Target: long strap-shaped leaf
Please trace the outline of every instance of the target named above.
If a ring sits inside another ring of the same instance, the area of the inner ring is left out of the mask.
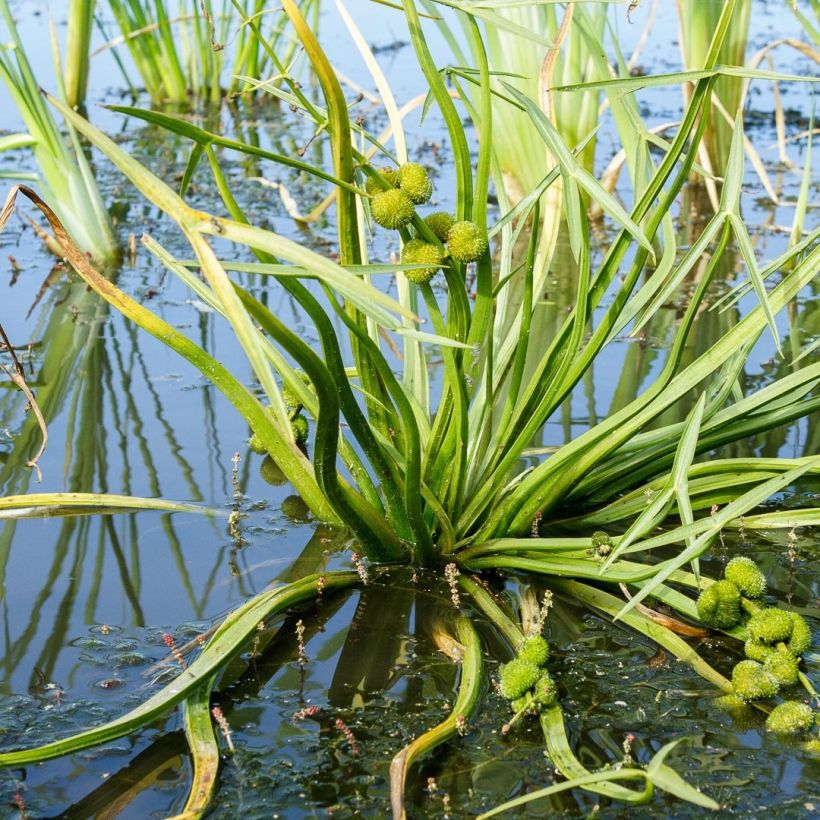
[[[213,635],[194,662],[175,679],[135,709],[115,720],[64,739],[55,741],[30,749],[0,754],[0,767],[24,765],[72,753],[122,737],[161,716],[220,671],[229,660],[241,652],[250,638],[257,631],[259,623],[301,602],[314,598],[321,588],[324,595],[353,586],[359,581],[357,573],[340,572],[310,576],[300,581],[260,594],[229,615]]]
[[[316,387],[319,403],[315,441],[314,467],[317,481],[338,514],[362,539],[365,552],[375,560],[394,560],[401,556],[402,551],[395,532],[379,511],[348,486],[341,482],[337,473],[336,460],[339,432],[339,395],[351,392],[346,380],[343,385],[333,377],[324,362],[312,349],[248,293],[240,290],[240,296],[246,308],[263,327],[303,368]],[[327,317],[320,310],[311,313],[312,318],[326,321]],[[353,402],[352,395],[348,399]]]
[[[581,456],[571,467],[564,469],[558,481],[548,487],[543,481],[559,464],[551,459],[524,479],[512,497],[501,505],[511,511],[515,510],[506,530],[518,533],[528,530],[534,514],[545,506],[545,498],[557,499],[590,468],[602,458],[603,449],[611,452],[609,444],[601,436],[620,428],[612,441],[622,441],[635,432],[722,366],[739,347],[756,338],[767,324],[766,313],[762,306],[758,305],[714,345],[659,390],[654,392],[651,402],[639,401],[637,414],[634,407],[628,407],[574,442],[572,446]],[[815,278],[820,264],[820,246],[816,246],[783,280],[768,297],[774,311],[782,309],[807,284]],[[596,446],[588,448],[592,441],[597,439]],[[499,520],[503,520],[503,512],[499,510]]]
[[[328,58],[294,0],[284,0],[283,6],[319,80],[327,106],[328,129],[334,170],[337,177],[349,183],[353,182],[354,156],[347,102],[337,76]],[[344,265],[357,265],[362,263],[363,257],[359,231],[356,195],[343,187],[337,191],[337,230],[340,262]],[[359,376],[367,395],[376,399],[366,401],[372,424],[384,433],[388,431],[389,425],[380,404],[384,401],[384,388],[369,365],[368,357],[361,350],[358,338],[352,337],[351,348]],[[368,327],[363,313],[351,305],[345,304],[349,314],[362,329]]]
[[[200,147],[217,146],[230,149],[247,155],[269,160],[330,182],[339,187],[356,193],[359,189],[353,184],[342,180],[324,171],[318,167],[286,155],[275,153],[253,145],[225,137],[197,126],[180,116],[158,111],[142,109],[131,106],[111,105],[108,109],[127,116],[139,119],[191,140]]]
[[[186,739],[190,749],[193,766],[193,776],[190,792],[182,813],[168,820],[199,820],[206,812],[216,787],[219,764],[219,748],[214,731],[210,708],[210,698],[214,681],[213,677],[190,695],[184,702],[184,719]]]
[[[560,390],[554,389],[552,377],[571,329],[571,321],[566,322],[531,379],[525,399],[521,403],[510,435],[511,443],[491,467],[490,471],[505,475],[535,432],[589,365],[598,349],[605,343],[609,329],[614,324],[643,269],[647,251],[641,247],[621,288],[606,313],[603,321],[583,352],[583,361],[573,369],[572,378],[565,378]],[[698,142],[706,121],[700,114],[710,97],[714,76],[699,81],[691,97],[676,138],[655,174],[643,191],[631,214],[634,224],[641,224],[658,196],[661,200],[659,206],[650,219],[644,234],[651,239],[685,181],[695,157]],[[597,306],[613,280],[630,244],[631,235],[623,228],[609,250],[595,279],[590,297],[591,308]],[[713,67],[731,21],[735,0],[729,0],[723,7],[705,62],[707,68]],[[462,517],[458,532],[467,532],[491,499],[486,490],[475,494],[471,505]],[[663,187],[682,155],[684,159],[672,185],[664,192]],[[484,487],[492,488],[500,483],[488,474]],[[686,142],[690,137],[694,125],[695,133],[687,150]]]
[[[633,611],[624,612],[622,600],[605,591],[572,580],[551,580],[550,584],[555,589],[566,592],[586,604],[621,620],[626,624],[667,650],[677,658],[691,666],[699,675],[725,691],[730,693],[733,689],[731,682],[718,672],[709,664],[682,638],[664,626],[653,621],[644,614]]]
[[[390,329],[399,329],[399,322],[393,313],[413,319],[417,317],[386,294],[355,277],[339,265],[299,244],[273,232],[192,209],[167,185],[138,162],[101,131],[57,99],[47,94],[47,99],[73,127],[104,153],[150,201],[174,219],[184,230],[218,237],[267,252],[298,266],[308,269],[381,325]]]
[[[0,497],[0,518],[17,518],[58,516],[63,515],[101,514],[119,512],[132,512],[138,510],[157,510],[169,512],[217,513],[225,514],[221,511],[189,503],[122,495],[87,493],[31,493],[11,496]]]
[[[364,351],[368,351],[381,379],[396,405],[401,422],[401,439],[404,444],[403,478],[404,486],[404,509],[414,537],[414,563],[424,566],[431,564],[434,557],[434,548],[430,531],[424,519],[422,503],[421,461],[422,457],[419,432],[414,413],[404,387],[393,374],[388,364],[375,348],[374,344],[362,329],[357,326],[351,318],[346,315],[331,294],[328,294],[341,319],[345,322],[352,333],[357,336]]]
[[[30,199],[46,217],[54,235],[69,262],[89,286],[110,304],[145,330],[173,349],[201,371],[229,400],[258,434],[270,452],[275,452],[280,467],[313,512],[324,520],[335,523],[340,520],[316,483],[310,463],[293,443],[283,433],[253,394],[220,363],[178,331],[121,291],[97,271],[75,245],[56,215],[34,190],[25,186],[16,186],[10,192],[0,216],[0,231],[10,215],[18,192]]]
[[[566,777],[573,778],[584,777],[591,774],[577,758],[572,751],[566,735],[561,707],[556,704],[541,714],[541,718],[545,739],[550,757],[558,770]],[[467,590],[476,605],[505,636],[513,649],[517,651],[523,642],[524,635],[519,624],[515,622],[496,604],[485,590],[475,580],[463,575],[459,580],[461,586]],[[634,803],[646,802],[652,796],[652,787],[649,783],[644,791],[636,792],[612,783],[600,783],[596,780],[585,785],[589,790],[612,798]],[[550,716],[545,728],[544,719],[545,714]]]
[[[477,633],[468,618],[461,616],[456,623],[456,635],[458,642],[465,648],[461,663],[461,673],[458,694],[448,717],[436,726],[421,735],[401,750],[393,759],[390,766],[391,800],[392,811],[394,820],[401,820],[406,817],[404,809],[404,789],[408,771],[415,760],[456,735],[460,723],[467,720],[477,708],[483,685],[484,668],[480,641]]]

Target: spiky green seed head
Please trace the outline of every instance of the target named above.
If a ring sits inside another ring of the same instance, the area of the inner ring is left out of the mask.
[[[746,727],[751,728],[758,725],[756,709],[737,695],[733,693],[729,693],[715,699],[714,703],[716,707],[729,714],[739,729]]]
[[[772,644],[790,639],[793,629],[793,622],[789,612],[776,608],[771,607],[759,610],[753,614],[747,625],[749,635],[752,639],[765,644]]]
[[[488,239],[486,233],[481,231],[475,223],[470,221],[460,221],[453,224],[447,236],[447,245],[449,254],[454,260],[465,263],[473,262],[481,257],[488,247]]]
[[[273,486],[282,486],[288,481],[281,469],[268,454],[262,461],[259,471],[262,479],[267,483]]]
[[[755,599],[760,597],[766,592],[766,581],[765,577],[756,564],[749,557],[739,556],[734,558],[726,565],[725,578],[737,586],[744,597]]]
[[[794,685],[798,682],[799,676],[798,660],[788,654],[774,651],[763,663],[764,668],[776,678],[781,687],[789,687]]]
[[[381,226],[392,230],[396,230],[405,226],[412,220],[415,210],[412,201],[403,191],[396,189],[378,192],[371,201],[371,212],[374,219]]]
[[[309,431],[309,427],[307,419],[302,415],[298,415],[291,420],[291,426],[296,444],[302,446],[307,443]]]
[[[386,183],[393,188],[398,188],[399,177],[398,172],[394,169],[387,167],[379,169],[379,172]],[[374,196],[385,189],[379,183],[375,178],[367,177],[365,184],[365,190],[369,195]]]
[[[534,688],[534,697],[539,708],[543,709],[553,705],[558,701],[558,691],[556,683],[548,673],[544,672],[538,680]]]
[[[782,735],[793,735],[810,730],[814,722],[814,713],[811,707],[806,704],[795,701],[787,701],[777,706],[769,715],[766,721],[766,727],[768,731]]]
[[[745,654],[747,658],[761,663],[765,663],[771,655],[778,653],[778,650],[770,646],[756,641],[752,639],[748,639],[745,643],[744,648]]]
[[[812,641],[812,635],[810,626],[804,617],[794,612],[789,613],[792,623],[792,631],[787,643],[786,647],[789,653],[795,657],[799,657],[811,647]]]
[[[540,667],[546,666],[549,656],[549,643],[540,635],[532,635],[525,638],[517,657],[530,661]]]
[[[531,662],[520,658],[517,658],[500,668],[500,684],[501,694],[509,700],[514,700],[522,696],[526,692],[533,687],[541,675],[541,671],[538,666]]]
[[[521,697],[511,701],[511,708],[513,713],[517,714],[526,708],[526,714],[530,715],[534,715],[538,713],[537,703],[527,695]]]
[[[443,260],[441,249],[435,245],[426,242],[420,239],[411,239],[402,247],[401,260],[402,264],[420,264],[427,265],[427,267],[404,271],[406,277],[412,282],[419,285],[429,282],[440,268]]]
[[[603,531],[595,531],[591,537],[591,543],[594,554],[599,558],[603,558],[609,555],[612,551],[613,543],[609,535]]]
[[[253,452],[262,455],[267,454],[267,449],[258,435],[255,431],[251,435],[248,441],[248,445]]]
[[[592,534],[591,539],[592,547],[596,549],[602,546],[607,545],[611,546],[612,542],[611,537],[604,531],[596,531]]]
[[[454,217],[446,212],[441,211],[434,212],[425,217],[424,221],[430,229],[441,242],[446,242],[448,234],[454,223]]]
[[[398,171],[398,187],[416,204],[424,204],[429,200],[432,194],[433,186],[428,174],[422,166],[416,163],[409,162],[401,165]]]
[[[310,520],[311,516],[310,509],[300,495],[294,494],[286,497],[281,503],[281,511],[289,520],[295,523],[304,523]]]
[[[735,695],[746,701],[772,697],[779,691],[779,684],[776,678],[760,664],[751,660],[745,660],[738,663],[733,670],[732,679]]]
[[[282,398],[287,408],[291,413],[295,413],[302,409],[303,405],[296,392],[285,384],[282,385]],[[309,388],[311,388],[311,381],[307,374],[300,370],[296,372],[299,379]]]
[[[730,629],[741,622],[741,595],[737,587],[729,581],[723,580],[715,583],[701,592],[697,600],[697,610],[701,621],[712,628],[721,629]]]

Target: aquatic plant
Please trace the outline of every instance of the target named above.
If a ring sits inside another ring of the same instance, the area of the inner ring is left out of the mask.
[[[726,565],[725,574],[725,579],[735,585],[743,596],[754,599],[762,597],[766,590],[766,578],[753,560],[745,556],[736,556]]]
[[[766,721],[766,729],[774,733],[784,735],[798,734],[809,729],[814,725],[815,719],[814,711],[809,705],[795,701],[788,701],[779,705],[771,712]]]
[[[779,344],[776,316],[817,274],[820,252],[816,230],[761,268],[739,209],[744,168],[742,119],[735,121],[719,208],[692,247],[679,252],[669,216],[696,160],[714,85],[727,72],[716,64],[734,12],[734,0],[724,4],[701,69],[687,74],[694,87],[676,135],[654,156],[639,133],[634,153],[646,162],[628,209],[595,179],[532,96],[492,75],[476,15],[496,25],[495,13],[455,2],[474,59],[472,95],[458,95],[479,136],[475,167],[463,118],[430,53],[413,0],[401,4],[418,61],[449,133],[455,176],[453,220],[416,210],[430,195],[425,169],[407,164],[406,140],[395,100],[357,29],[347,22],[377,84],[390,120],[396,155],[349,116],[348,100],[314,32],[294,0],[285,0],[284,9],[320,83],[323,103],[312,101],[286,71],[269,91],[308,118],[327,141],[332,170],[287,157],[280,160],[334,186],[338,262],[252,223],[235,199],[213,149],[217,146],[261,156],[252,146],[220,138],[179,117],[126,106],[115,109],[191,139],[191,159],[179,194],[68,106],[49,98],[66,120],[109,158],[149,200],[176,221],[197,258],[180,261],[149,237],[145,247],[231,325],[259,384],[251,387],[168,323],[106,281],[76,249],[57,217],[31,189],[20,188],[48,218],[66,256],[86,283],[127,316],[194,364],[236,406],[265,450],[317,518],[347,527],[356,540],[356,573],[316,575],[255,598],[226,621],[184,676],[128,716],[42,748],[0,754],[0,765],[22,765],[126,734],[182,700],[195,715],[205,712],[214,674],[249,639],[248,625],[295,601],[314,598],[329,584],[347,588],[398,562],[448,578],[448,603],[458,607],[460,589],[508,643],[510,660],[501,670],[501,693],[528,712],[533,700],[550,757],[570,782],[616,799],[643,803],[656,785],[701,805],[717,805],[663,769],[667,749],[644,769],[589,773],[570,750],[545,647],[525,633],[477,579],[484,572],[538,576],[556,591],[623,622],[685,662],[712,683],[749,701],[772,697],[781,685],[764,663],[749,659],[736,665],[731,684],[700,655],[645,604],[656,598],[687,618],[701,617],[715,629],[735,628],[745,611],[737,564],[725,580],[705,585],[697,563],[724,527],[760,524],[750,511],[807,474],[820,474],[820,459],[702,458],[719,447],[816,411],[820,366],[807,363],[747,396],[737,384],[748,354],[767,327]],[[543,459],[521,466],[535,437],[593,366],[600,352],[626,331],[637,333],[672,296],[682,305],[671,351],[644,392]],[[488,190],[504,188],[494,148],[494,98],[501,87],[505,103],[525,115],[555,163],[537,186],[488,224]],[[466,615],[456,613],[450,646],[462,667],[452,714],[400,751],[391,770],[395,814],[401,815],[404,784],[413,760],[457,734],[479,706],[485,669],[480,640]],[[542,201],[560,184],[560,206],[578,279],[576,301],[544,345],[537,344]],[[683,358],[731,238],[740,247],[748,278],[732,296],[753,292],[758,303],[692,361]],[[292,297],[318,334],[321,355],[227,274],[238,269],[270,276]],[[187,181],[204,155],[228,218],[191,208],[184,199]],[[754,645],[804,640],[797,620],[759,612],[746,625]],[[405,250],[401,264],[370,262],[366,218],[397,233]],[[610,78],[553,89],[557,95],[610,90],[625,95],[643,85],[681,81],[667,78]],[[613,240],[600,259],[593,251],[585,200],[594,203],[613,222]],[[248,248],[257,261],[218,258],[210,237]],[[440,399],[432,403],[428,370],[431,348],[443,359]],[[701,396],[673,421],[662,416],[696,389]],[[816,510],[794,509],[780,526],[816,521]],[[294,421],[312,418],[310,448],[302,449]],[[361,146],[369,144],[399,171],[385,174]],[[373,284],[380,275],[395,276],[396,299]],[[447,290],[434,290],[429,279],[441,265]],[[687,278],[702,259],[706,263],[692,287]],[[642,792],[611,781],[642,780]],[[541,538],[553,524],[568,535]],[[530,232],[523,259],[514,245]],[[627,600],[600,587],[629,589]],[[653,557],[658,547],[673,547],[662,561]],[[401,373],[396,375],[393,348],[401,351]]]
[[[712,105],[706,113],[707,123],[699,160],[718,175],[727,162],[733,131],[730,123],[737,116],[743,93],[743,78],[726,76],[717,81],[714,88]],[[705,0],[679,0],[676,4],[680,23],[680,47],[684,65],[688,70],[702,67],[710,37],[722,11],[722,3]],[[750,0],[740,0],[735,7],[732,20],[718,56],[721,65],[744,66],[752,4]],[[729,115],[729,124],[721,114],[718,105]]]
[[[737,625],[741,619],[741,593],[737,586],[729,580],[725,580],[717,582],[703,591],[697,599],[697,609],[700,620],[713,628],[722,629],[729,629]]]
[[[67,141],[60,131],[49,107],[44,101],[10,10],[7,0],[0,0],[0,16],[10,41],[0,45],[0,76],[27,129],[31,147],[39,170],[37,183],[82,251],[91,255],[99,264],[108,265],[117,257],[117,246],[110,218],[105,208],[90,164],[73,129],[69,125]],[[60,65],[56,67],[60,78]]]

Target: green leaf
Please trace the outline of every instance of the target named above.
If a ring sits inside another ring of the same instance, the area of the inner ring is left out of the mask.
[[[647,767],[646,774],[655,786],[683,800],[711,810],[717,810],[721,808],[719,804],[684,781],[682,777],[673,769],[663,762],[668,755],[681,741],[677,740],[666,744],[654,755]]]
[[[314,598],[321,587],[324,594],[351,587],[359,581],[357,573],[332,572],[313,576],[258,595],[231,613],[219,627],[204,647],[201,654],[176,678],[137,707],[120,718],[69,737],[26,750],[0,753],[0,767],[25,765],[72,753],[122,737],[164,715],[175,705],[205,684],[231,659],[241,652],[250,638],[257,632],[259,623],[266,620],[300,602]]]
[[[711,518],[712,526],[691,542],[689,546],[673,559],[664,563],[655,576],[643,586],[639,592],[617,613],[616,619],[621,618],[668,579],[670,575],[684,564],[702,554],[720,530],[721,526],[720,519],[734,518],[744,515],[752,509],[802,476],[813,466],[820,465],[820,458],[815,458],[802,465],[773,478],[745,493],[720,510],[720,516],[716,515]]]
[[[414,761],[457,734],[460,719],[464,721],[470,718],[478,706],[483,686],[484,665],[479,637],[471,623],[466,617],[460,616],[456,623],[456,639],[464,647],[458,693],[448,716],[439,724],[419,736],[395,755],[390,765],[391,803],[394,817],[404,817],[404,791],[407,774]]]
[[[345,182],[326,172],[321,168],[289,156],[275,153],[253,145],[225,137],[198,127],[187,119],[171,114],[128,106],[111,105],[105,107],[110,110],[139,119],[191,140],[203,147],[213,145],[234,150],[243,154],[270,160],[275,162],[319,178],[356,193],[362,193],[355,185]]]
[[[724,66],[711,69],[697,69],[661,74],[593,81],[554,87],[550,90],[562,92],[570,92],[600,89],[630,93],[646,88],[692,82],[702,79],[717,76],[729,76],[750,79],[764,79],[773,81],[815,82],[820,81],[820,77],[781,74],[777,72],[734,66]]]
[[[146,510],[216,514],[225,515],[224,511],[189,503],[122,495],[89,493],[61,493],[35,493],[0,497],[0,518],[21,518],[105,514]]]
[[[626,229],[633,238],[654,258],[654,251],[648,238],[613,195],[606,191],[596,179],[579,164],[549,119],[534,101],[510,84],[502,83],[508,90],[524,107],[543,140],[558,162],[565,185],[565,196],[567,200],[566,214],[572,231],[572,220],[577,218],[579,212],[578,187],[583,188],[591,198],[613,219]],[[580,238],[576,234],[572,247],[580,247]]]
[[[189,796],[181,814],[168,820],[198,820],[205,814],[216,788],[219,760],[219,749],[215,735],[211,715],[210,702],[211,692],[215,678],[212,677],[190,695],[184,702],[184,720],[186,739],[190,749],[193,766],[193,776]]]

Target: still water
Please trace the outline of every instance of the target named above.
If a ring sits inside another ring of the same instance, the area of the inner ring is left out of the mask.
[[[174,672],[167,645],[194,641],[230,610],[273,582],[343,564],[345,536],[312,519],[296,494],[247,446],[248,430],[226,400],[187,364],[109,309],[40,248],[22,212],[0,238],[0,321],[16,348],[49,426],[40,484],[25,464],[40,436],[21,395],[9,382],[0,382],[0,492],[98,491],[200,502],[210,514],[145,513],[0,521],[0,619],[3,647],[0,680],[0,746],[32,745],[110,719],[135,706]],[[457,671],[428,638],[433,579],[405,577],[333,599],[284,620],[261,655],[250,650],[230,668],[215,701],[229,722],[235,752],[225,751],[213,817],[385,816],[389,806],[387,770],[391,756],[423,727],[437,723],[452,701]],[[700,677],[632,633],[558,597],[547,628],[571,741],[580,760],[591,769],[622,758],[624,736],[635,734],[633,755],[643,763],[670,738],[687,737],[671,761],[686,778],[743,817],[775,810],[784,817],[808,816],[820,802],[820,761],[764,733],[760,724],[739,725],[713,706],[714,691]],[[0,773],[0,816],[162,818],[182,809],[192,773],[178,713],[147,730],[79,755]],[[413,776],[407,797],[417,816],[467,816],[555,779],[536,726],[502,738],[505,704],[492,692],[468,735],[428,758]],[[641,341],[621,339],[545,429],[536,446],[560,445],[630,399],[661,367],[677,314],[671,304]],[[239,348],[221,321],[141,250],[112,274],[120,286],[251,382]],[[321,200],[326,188],[284,169],[224,155],[224,168],[251,218],[321,250],[333,246],[333,224],[320,223],[307,231],[295,227],[279,197],[256,178],[280,181],[307,204]],[[820,589],[815,536],[800,531],[725,542],[726,549],[759,557],[775,594],[817,620]],[[291,153],[309,141],[309,131],[284,108],[268,103],[196,114],[199,122]],[[400,15],[369,3],[361,22],[401,100],[423,91]],[[173,227],[101,161],[97,175],[123,242],[146,231],[180,256],[188,255]],[[90,115],[155,172],[172,183],[183,175],[188,145],[96,107]],[[776,164],[770,89],[759,84],[746,123],[785,200],[795,199],[801,176]],[[790,223],[791,211],[769,204],[751,172],[744,195],[744,215],[767,259],[786,245],[776,226]],[[728,454],[805,455],[818,452],[817,418],[735,445]],[[452,183],[441,124],[432,119],[416,131],[411,153],[434,170],[440,208],[446,208]],[[642,61],[654,72],[678,68],[673,4],[664,4]],[[805,344],[820,331],[817,289],[805,292],[781,322],[782,338]],[[365,85],[369,81],[329,7],[322,16],[322,37],[342,72]],[[627,810],[588,793],[573,792],[529,809],[581,817],[596,810],[615,818]],[[770,4],[754,5],[752,47],[780,36],[798,36],[795,22]],[[244,276],[245,284],[308,339],[312,332],[286,294],[261,279]],[[48,12],[61,27],[66,3],[16,3],[25,42],[36,42]],[[119,102],[122,87],[108,52],[93,66],[92,101]],[[766,384],[780,367],[766,338],[752,355],[747,385]],[[642,96],[649,125],[678,116],[678,92]],[[800,88],[783,90],[792,133],[804,126],[810,102]],[[701,316],[693,345],[701,350],[738,311]],[[572,271],[555,266],[550,313],[572,302]],[[723,672],[740,647],[712,639],[696,648]],[[659,795],[649,807],[629,810],[630,816],[697,812]],[[213,205],[210,177],[202,168],[191,190],[192,205]],[[295,623],[301,616],[306,627],[308,663],[299,663]],[[21,128],[5,96],[0,92],[3,130]],[[603,130],[598,162],[605,165],[615,136]],[[778,69],[808,74],[809,64],[791,56]],[[380,113],[365,98],[355,111],[377,123]],[[24,157],[0,154],[0,170],[19,168]],[[638,10],[623,42],[639,36],[643,10]],[[292,720],[307,704],[321,707],[318,718]],[[50,78],[47,50],[38,49],[37,69]],[[740,263],[732,256],[725,263],[724,279],[731,282]],[[228,529],[227,514],[241,511],[239,533]],[[799,167],[805,142],[788,144]],[[353,733],[355,746],[335,724],[340,718]],[[809,675],[820,667],[817,653],[806,663]],[[681,219],[681,245],[692,226]]]

